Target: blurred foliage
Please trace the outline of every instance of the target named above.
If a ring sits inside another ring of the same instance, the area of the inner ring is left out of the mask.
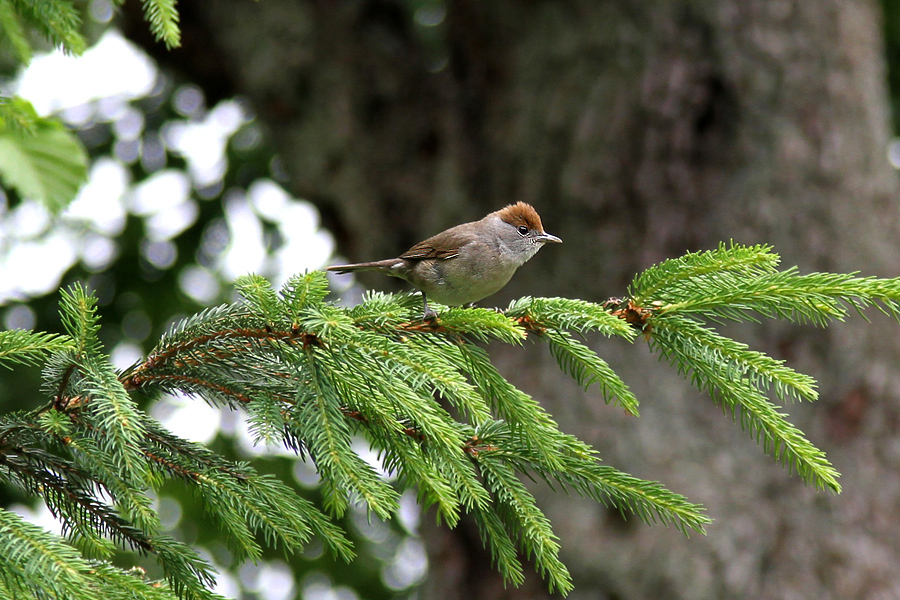
[[[50,211],[56,213],[62,210],[74,199],[87,177],[87,157],[81,143],[57,120],[35,118],[23,127],[21,120],[22,113],[14,113],[0,125],[0,175],[7,186],[14,188],[21,195],[40,202]],[[15,104],[22,104],[21,99],[17,98]]]
[[[0,177],[7,191],[40,202],[52,212],[59,212],[73,200],[86,179],[87,169],[85,152],[76,138],[54,118],[39,117],[29,102],[19,97],[2,95],[0,99]],[[0,3],[0,72],[9,72],[21,65],[29,65],[36,49],[42,51],[48,44],[67,54],[82,55],[95,28],[83,25],[82,3],[57,0],[6,0]],[[145,18],[155,38],[170,48],[180,46],[180,32],[175,0],[142,0]],[[119,4],[123,0],[107,0]]]

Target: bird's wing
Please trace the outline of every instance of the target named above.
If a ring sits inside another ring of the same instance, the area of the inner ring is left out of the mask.
[[[413,260],[436,259],[451,259],[459,255],[459,249],[472,242],[471,235],[460,231],[455,227],[420,242],[402,254],[400,258]]]

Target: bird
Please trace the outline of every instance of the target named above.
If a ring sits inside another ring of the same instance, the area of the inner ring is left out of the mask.
[[[468,305],[494,294],[507,284],[517,269],[530,259],[547,243],[562,243],[561,239],[544,231],[540,216],[531,205],[520,201],[488,214],[480,220],[457,225],[416,244],[398,257],[378,261],[328,266],[326,270],[338,273],[373,271],[405,280],[417,288],[422,294],[425,320],[436,319],[438,314],[428,306],[428,298],[450,306]]]

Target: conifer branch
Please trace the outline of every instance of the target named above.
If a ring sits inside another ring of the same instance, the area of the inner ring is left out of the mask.
[[[549,330],[543,333],[548,339],[550,351],[559,364],[562,370],[568,374],[580,385],[587,388],[595,383],[599,384],[607,404],[614,401],[634,417],[639,416],[637,399],[628,387],[606,362],[586,346],[575,340],[565,331]]]
[[[782,363],[706,328],[692,316],[717,322],[722,319],[742,321],[755,320],[754,315],[825,325],[833,321],[845,319],[851,307],[862,316],[865,308],[873,305],[884,313],[900,321],[900,279],[859,278],[852,274],[813,273],[802,276],[795,267],[779,271],[775,270],[780,258],[767,246],[747,247],[721,244],[717,250],[687,254],[680,258],[666,261],[637,276],[629,289],[631,296],[627,301],[616,302],[614,313],[644,331],[646,339],[683,373],[690,374],[696,386],[708,392],[737,418],[739,412],[742,427],[756,434],[765,451],[797,471],[809,483],[839,491],[838,475],[822,453],[794,428],[766,397],[766,392],[772,388],[779,400],[816,399],[815,383],[810,377],[795,372]]]
[[[702,290],[704,283],[730,273],[742,275],[745,280],[751,280],[763,275],[773,273],[780,261],[780,257],[771,251],[771,246],[765,245],[748,246],[720,243],[716,250],[688,253],[681,257],[664,261],[647,269],[635,277],[628,291],[628,295],[640,306],[649,306],[653,301],[684,297],[693,290]]]
[[[2,31],[3,45],[11,49],[15,58],[21,63],[26,65],[30,62],[32,55],[32,50],[23,24],[12,3],[4,2],[0,4],[0,31]]]
[[[509,464],[501,460],[493,453],[486,453],[479,462],[480,469],[496,501],[496,509],[505,525],[514,537],[520,539],[527,556],[533,556],[542,577],[548,580],[551,591],[557,590],[565,596],[573,587],[570,574],[558,557],[559,549],[558,538],[553,534],[549,520],[537,507],[535,499],[516,476]]]
[[[6,452],[0,455],[0,468],[5,479],[14,481],[29,493],[41,495],[53,515],[62,520],[65,528],[72,529],[79,523],[89,522],[92,528],[135,549],[150,551],[150,542],[141,530],[131,526],[107,506],[94,499],[91,490],[80,488],[83,483],[92,484],[90,476],[77,470],[74,466],[60,462],[56,457],[40,450],[31,450],[19,447],[14,454]]]
[[[179,16],[176,7],[176,0],[142,0],[144,6],[145,18],[149,22],[151,30],[157,39],[165,43],[168,49],[176,48],[180,46]]]
[[[821,488],[827,487],[839,493],[841,488],[837,481],[839,475],[825,458],[824,453],[809,442],[800,431],[791,425],[757,386],[766,380],[758,371],[751,377],[745,376],[740,369],[733,369],[727,362],[715,360],[715,352],[698,344],[693,344],[681,337],[683,331],[698,331],[703,330],[685,318],[663,317],[654,320],[651,347],[660,351],[665,358],[676,364],[682,373],[692,373],[692,380],[697,387],[710,393],[713,399],[723,403],[723,408],[729,409],[736,420],[739,415],[741,427],[756,435],[757,441],[762,440],[764,450],[774,456],[776,460],[796,469],[804,480]],[[691,341],[699,341],[697,336]],[[712,333],[709,338],[716,339]]]
[[[237,282],[244,301],[203,311],[170,329],[147,358],[121,374],[114,373],[100,345],[94,300],[79,286],[63,294],[61,310],[68,336],[55,337],[28,332],[0,334],[0,362],[45,363],[45,388],[54,401],[27,415],[0,417],[0,475],[45,500],[63,520],[70,543],[96,556],[109,557],[116,542],[155,556],[165,575],[169,592],[181,598],[206,597],[213,571],[190,549],[160,534],[146,492],[172,479],[194,489],[238,558],[261,558],[263,544],[296,552],[314,536],[347,561],[354,555],[348,540],[328,515],[342,515],[352,502],[360,502],[381,519],[397,513],[400,490],[415,487],[420,503],[437,507],[438,517],[453,527],[466,513],[474,519],[504,580],[517,585],[523,577],[519,551],[532,558],[551,587],[564,593],[572,587],[550,524],[520,479],[525,476],[576,493],[646,521],[672,525],[687,534],[711,523],[701,507],[662,486],[604,466],[591,446],[563,432],[539,402],[507,381],[491,362],[484,340],[519,346],[526,337],[546,342],[561,369],[586,388],[596,385],[603,397],[637,416],[637,398],[590,345],[589,333],[645,341],[738,419],[776,460],[797,471],[807,483],[839,492],[838,472],[771,401],[816,400],[815,381],[782,362],[718,333],[713,326],[724,319],[784,318],[823,325],[873,305],[895,318],[900,317],[900,281],[777,269],[778,257],[767,247],[730,245],[661,263],[635,278],[628,297],[600,304],[559,298],[522,298],[503,311],[442,308],[438,320],[419,321],[419,300],[412,295],[368,294],[361,305],[347,309],[326,302],[327,280],[321,271],[295,276],[277,293],[264,278],[249,275]],[[181,393],[248,412],[252,433],[259,442],[284,444],[314,465],[320,476],[323,510],[303,499],[281,482],[172,435],[136,407],[128,393],[157,391]],[[363,435],[381,458],[381,468],[397,477],[392,484],[356,452],[353,441]],[[15,565],[0,561],[0,586],[16,585]],[[113,507],[98,501],[98,493],[113,500]]]
[[[49,41],[69,54],[80,54],[84,51],[86,43],[80,32],[81,17],[75,7],[70,3],[63,0],[10,0],[18,14],[24,18],[30,26],[42,33]],[[8,26],[7,31],[11,30]]]
[[[0,363],[7,363],[27,365],[37,365],[52,352],[58,352],[73,348],[70,339],[66,336],[15,329],[10,330],[0,331]]]
[[[76,600],[96,600],[100,598],[120,598],[128,594],[133,598],[143,600],[172,600],[176,597],[166,583],[149,581],[117,569],[106,563],[85,560],[77,550],[59,538],[28,522],[10,511],[2,510],[0,515],[0,584],[7,598],[18,598],[55,597]],[[195,596],[210,599],[221,598],[204,590]]]

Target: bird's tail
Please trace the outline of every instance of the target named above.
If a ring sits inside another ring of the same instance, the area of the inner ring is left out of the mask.
[[[341,273],[345,273],[357,271],[375,271],[390,274],[404,261],[402,259],[395,258],[377,261],[342,265],[336,265],[328,266],[325,270]]]

